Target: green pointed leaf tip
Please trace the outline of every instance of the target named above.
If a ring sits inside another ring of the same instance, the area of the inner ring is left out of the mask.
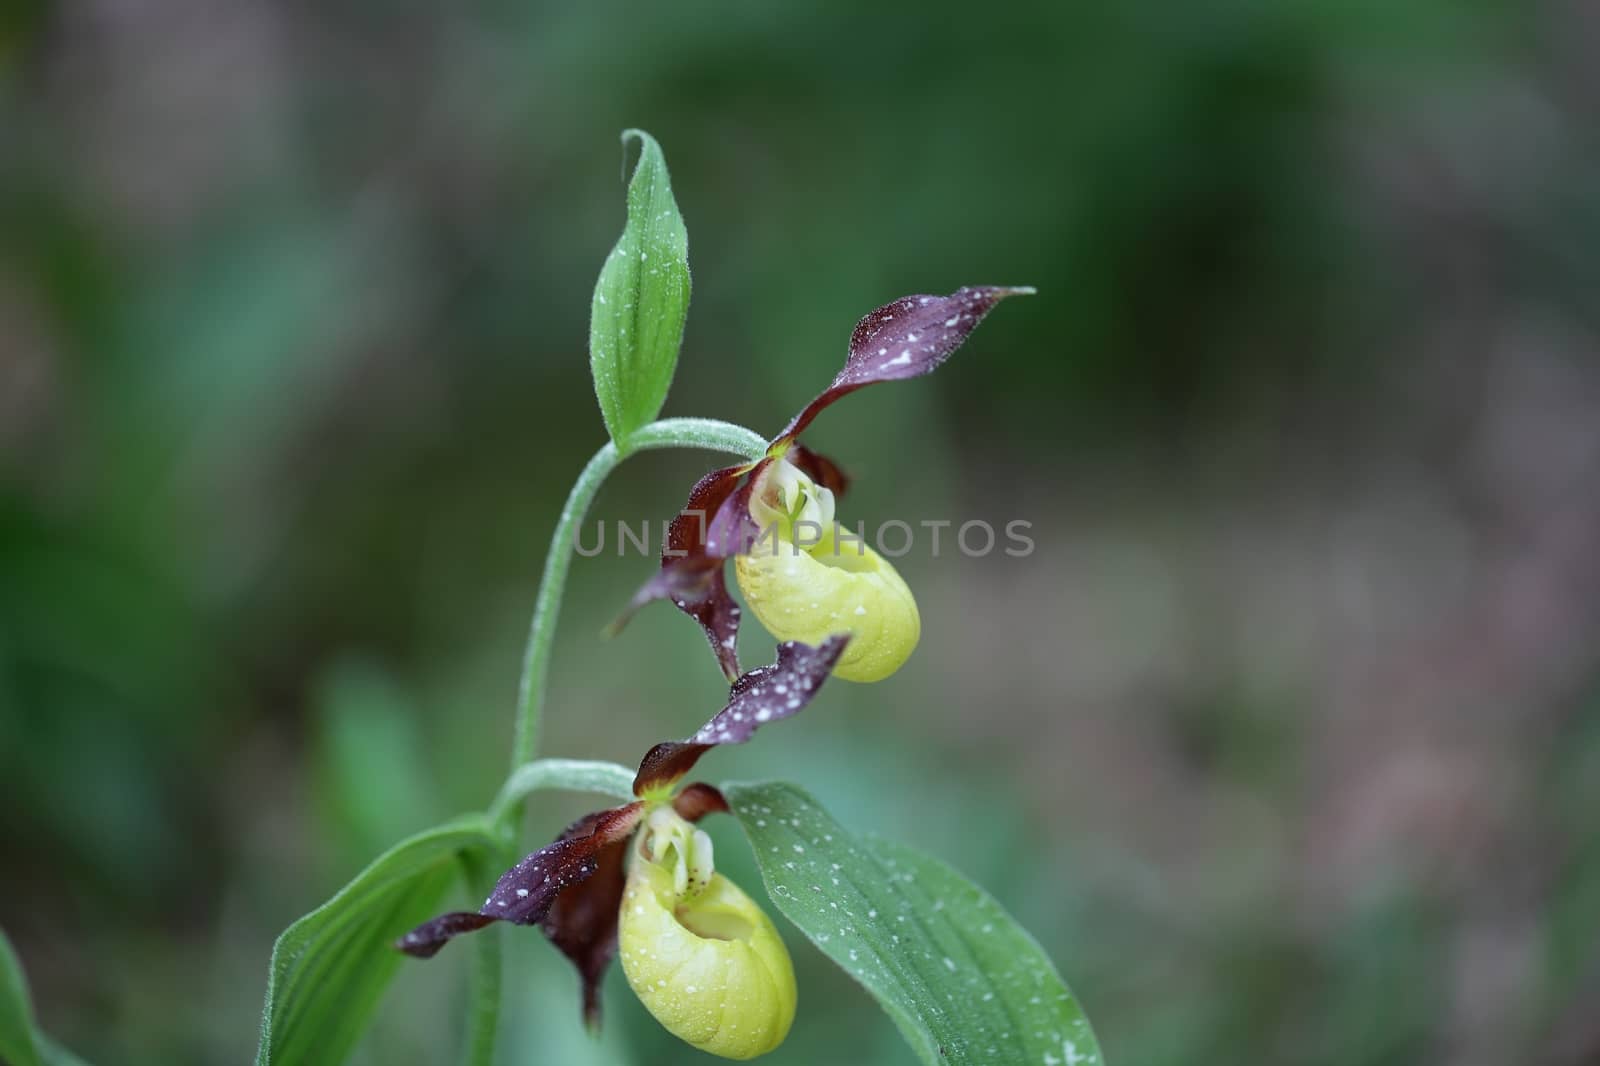
[[[0,930],[0,1062],[10,1063],[14,1066],[40,1066],[41,1058],[28,987],[21,965],[8,937]]]
[[[620,452],[627,453],[631,435],[658,415],[675,372],[690,295],[686,229],[671,190],[669,174],[660,146],[648,133],[628,129],[622,140],[637,139],[642,149],[628,189],[626,227],[599,273],[592,304],[590,343],[591,367],[597,396],[607,429]]]
[[[801,788],[781,783],[724,786],[724,792],[753,847],[765,884],[776,907],[878,1000],[925,1063],[932,1065],[1013,1063],[1043,1066],[1101,1066],[1103,1059],[1089,1021],[1041,948],[991,897],[946,865],[907,847],[849,834]]]
[[[448,888],[460,874],[459,854],[498,846],[489,822],[483,816],[471,816],[416,834],[381,855],[330,900],[290,925],[274,943],[256,1064],[338,1064],[345,1059],[365,1031],[381,995],[405,957],[392,947],[393,940],[434,912]]]

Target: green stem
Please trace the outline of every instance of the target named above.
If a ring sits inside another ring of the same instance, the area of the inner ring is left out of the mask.
[[[510,774],[488,812],[491,821],[497,825],[504,825],[506,812],[520,805],[529,794],[540,789],[557,788],[573,791],[593,792],[624,800],[633,799],[632,784],[637,772],[613,763],[585,760],[557,759],[541,759],[522,765]]]
[[[492,1066],[497,1041],[502,990],[502,930],[497,926],[482,930],[475,940],[470,976],[468,1021],[462,1060],[467,1066]],[[486,896],[493,889],[495,882],[494,870],[510,859],[497,854],[491,858],[474,853],[463,853],[463,860],[467,868],[467,880],[475,897]]]
[[[512,775],[490,813],[509,843],[528,791],[556,782],[605,791],[626,788],[631,779],[625,768],[555,759],[529,766],[537,750],[541,715],[557,619],[578,529],[605,479],[625,457],[635,451],[683,447],[722,451],[754,461],[766,453],[767,442],[751,430],[717,420],[687,418],[662,420],[644,426],[627,439],[625,450],[608,441],[588,462],[570,492],[551,539],[532,620],[520,679],[512,758]],[[502,969],[499,929],[487,929],[479,935],[472,973],[471,1006],[464,1060],[470,1066],[491,1066],[500,1012]],[[475,865],[468,872],[476,893],[485,894],[493,887],[492,872]]]
[[[520,809],[524,799],[535,790],[551,788],[598,792],[619,798],[631,798],[634,772],[616,764],[591,760],[547,759],[526,763],[512,772],[488,813],[499,832],[500,844],[488,855],[468,851],[461,855],[470,889],[475,899],[490,895],[496,882],[495,872],[510,865],[516,857],[508,812]],[[475,952],[470,973],[469,1014],[461,1061],[468,1066],[493,1066],[502,993],[502,930],[491,926],[475,938]]]
[[[512,757],[513,770],[532,760],[537,751],[542,705],[546,688],[556,622],[571,561],[575,535],[602,483],[623,458],[635,451],[685,447],[727,452],[753,461],[765,454],[768,442],[749,429],[716,420],[685,418],[661,420],[642,427],[628,439],[626,453],[609,441],[593,456],[574,484],[552,536],[526,646],[520,683]],[[510,818],[521,812],[519,802],[506,812]]]

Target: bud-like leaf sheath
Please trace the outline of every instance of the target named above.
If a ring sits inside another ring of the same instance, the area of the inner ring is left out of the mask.
[[[627,191],[627,221],[623,232],[603,266],[594,291],[591,314],[590,353],[595,390],[607,428],[621,453],[630,451],[632,434],[658,415],[673,378],[682,338],[690,291],[686,230],[671,190],[667,167],[658,142],[641,130],[627,130],[622,137],[641,141],[640,157]]]
[[[840,633],[817,642],[815,646],[789,642],[779,645],[775,663],[746,672],[732,684],[728,703],[690,738],[679,742],[663,742],[653,747],[641,762],[634,784],[635,793],[642,797],[669,789],[689,772],[703,753],[719,745],[745,743],[762,724],[792,716],[809,704],[848,647],[849,635]],[[717,800],[707,809],[716,809]]]

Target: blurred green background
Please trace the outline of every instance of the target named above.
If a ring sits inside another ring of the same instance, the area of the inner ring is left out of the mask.
[[[917,551],[898,564],[923,604],[924,647],[892,682],[833,686],[803,718],[702,763],[708,777],[801,779],[847,824],[916,842],[985,884],[1039,936],[1088,1009],[1112,1063],[1569,1064],[1600,1062],[1600,86],[1600,15],[1586,0],[1135,0],[1027,5],[190,0],[11,2],[0,10],[0,915],[29,969],[44,1025],[76,1051],[104,1064],[238,1063],[252,1053],[271,940],[394,839],[490,799],[504,771],[518,661],[545,543],[570,480],[603,438],[585,354],[590,286],[622,222],[622,127],[640,125],[662,140],[689,231],[696,290],[670,414],[725,417],[770,433],[832,376],[856,317],[893,297],[975,283],[1036,284],[1039,296],[1005,303],[935,378],[851,396],[807,435],[858,477],[845,518],[1030,520],[1038,551],[1027,560]],[[696,628],[660,605],[611,643],[597,636],[650,566],[610,555],[576,561],[551,680],[546,752],[626,761],[698,726],[724,693]],[[507,1064],[708,1062],[663,1034],[613,973],[603,1042],[581,1033],[575,978],[539,935],[509,936]],[[796,1031],[771,1063],[911,1063],[873,1003],[794,936],[803,995]],[[360,1063],[449,1062],[463,1021],[463,950],[402,970]],[[661,519],[715,457],[685,453],[633,459],[601,496],[597,519]],[[530,846],[593,803],[567,796],[535,805]],[[745,846],[724,818],[718,859],[756,889]],[[765,661],[771,640],[752,626],[745,661]]]

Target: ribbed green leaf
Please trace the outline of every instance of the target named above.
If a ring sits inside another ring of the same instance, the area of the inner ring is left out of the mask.
[[[671,190],[669,174],[659,145],[647,132],[628,129],[622,139],[638,138],[642,151],[627,192],[627,220],[624,231],[603,266],[593,295],[590,343],[591,364],[596,393],[608,431],[620,452],[629,452],[629,436],[658,415],[673,378],[690,296],[686,230]]]
[[[380,996],[404,958],[391,944],[396,938],[435,912],[443,894],[462,869],[456,859],[461,853],[495,848],[497,840],[486,817],[470,816],[411,837],[383,854],[327,902],[289,926],[276,940],[271,961],[256,1064],[336,1064],[344,1060],[367,1027]]]
[[[922,1059],[932,1066],[956,1064],[1035,1064],[1039,1066],[1098,1066],[1103,1060],[1089,1021],[1041,948],[990,896],[943,863],[903,846],[847,832],[801,788],[781,783],[724,786],[724,793],[752,844],[768,890],[777,908],[878,1000]]]

